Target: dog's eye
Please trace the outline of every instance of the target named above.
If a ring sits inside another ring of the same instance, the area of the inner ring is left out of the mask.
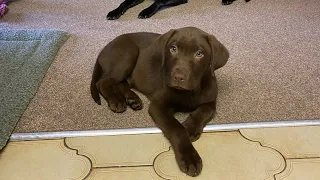
[[[202,58],[204,55],[201,50],[200,50],[196,52],[195,56],[198,58]]]
[[[177,50],[177,46],[173,45],[170,47],[170,52],[173,53],[175,53]]]

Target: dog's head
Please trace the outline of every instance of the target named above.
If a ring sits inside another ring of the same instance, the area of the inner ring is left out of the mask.
[[[194,27],[187,27],[179,29],[173,29],[162,35],[157,40],[162,49],[162,65],[164,69],[166,84],[170,87],[185,90],[193,90],[199,88],[202,79],[206,74],[210,73],[214,76],[214,71],[225,65],[229,57],[229,53],[225,46],[218,41],[214,36]]]

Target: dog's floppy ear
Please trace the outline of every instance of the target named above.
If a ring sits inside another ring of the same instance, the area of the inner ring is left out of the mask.
[[[208,41],[211,47],[211,61],[210,65],[212,74],[214,73],[214,71],[224,66],[227,62],[229,58],[229,53],[225,46],[220,42],[212,35],[208,35]]]
[[[165,61],[166,51],[167,44],[171,37],[172,37],[176,30],[174,29],[172,29],[167,32],[163,34],[157,38],[157,42],[159,46],[159,48],[161,51],[161,57],[162,55],[161,59],[162,61],[161,66],[163,66]]]

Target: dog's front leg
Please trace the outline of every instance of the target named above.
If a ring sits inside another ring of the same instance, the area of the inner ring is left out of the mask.
[[[222,5],[229,5],[233,3],[233,1],[236,1],[234,0],[222,0]]]
[[[192,142],[198,140],[200,137],[204,127],[206,126],[209,121],[213,118],[216,111],[216,105],[215,101],[213,102],[212,102],[200,105],[196,110],[192,112],[189,116],[182,124],[184,126],[188,133]]]
[[[155,0],[155,2],[150,6],[139,13],[138,18],[143,19],[148,18],[152,16],[160,10],[161,8],[166,7],[176,6],[182,4],[186,3],[189,1],[187,0]]]
[[[175,154],[176,160],[180,170],[190,176],[195,176],[199,175],[202,169],[202,161],[198,153],[193,146],[190,140],[187,132],[185,129],[173,115],[173,111],[169,109],[167,104],[163,102],[156,101],[152,101],[149,108],[149,113],[153,119],[155,123],[162,131],[164,135],[169,141]]]
[[[111,11],[107,14],[107,19],[109,20],[113,20],[117,19],[122,15],[130,8],[135,6],[143,2],[145,0],[126,0],[120,4],[119,7]]]

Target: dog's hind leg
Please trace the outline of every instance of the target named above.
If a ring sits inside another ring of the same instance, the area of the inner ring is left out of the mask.
[[[110,42],[100,53],[97,61],[102,69],[103,73],[101,77],[96,84],[97,89],[107,102],[111,110],[115,112],[120,113],[126,110],[127,105],[125,96],[120,90],[118,86],[130,76],[135,66],[139,53],[139,49],[135,43],[131,39],[126,36],[119,36],[119,37]]]
[[[102,77],[97,83],[97,87],[104,98],[107,102],[109,107],[113,112],[120,113],[125,111],[126,109],[126,102],[124,97],[119,96],[119,93],[117,92],[117,88],[115,88],[118,83],[118,80],[111,78],[104,76],[106,77]]]
[[[119,7],[111,11],[107,14],[107,19],[109,20],[113,20],[117,19],[122,15],[130,8],[135,6],[143,2],[145,0],[126,0],[120,4]]]
[[[128,105],[134,110],[141,110],[143,106],[142,102],[138,95],[133,91],[130,88],[130,86],[127,81],[123,81],[123,82],[118,85],[117,85],[120,91],[125,98],[126,100],[127,105]]]

